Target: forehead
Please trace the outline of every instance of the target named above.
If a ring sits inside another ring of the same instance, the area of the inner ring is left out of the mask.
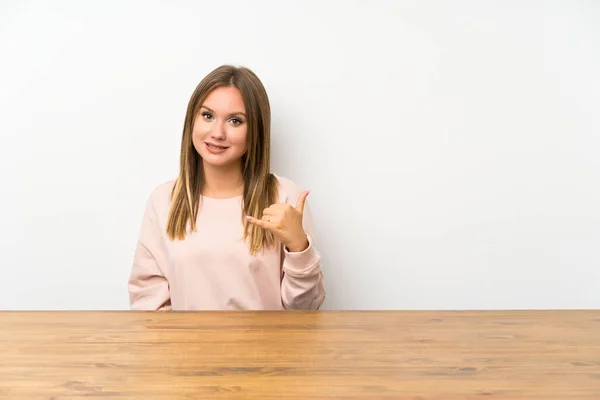
[[[201,106],[207,107],[216,112],[224,112],[228,113],[237,112],[245,112],[245,107],[241,92],[235,87],[220,87],[210,92]]]

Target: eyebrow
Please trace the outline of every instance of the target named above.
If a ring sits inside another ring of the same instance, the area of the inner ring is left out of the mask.
[[[235,112],[228,115],[231,116],[240,115],[246,117],[245,113],[241,112]],[[213,110],[206,106],[202,105],[201,108],[204,108],[210,112],[214,114],[215,112]]]

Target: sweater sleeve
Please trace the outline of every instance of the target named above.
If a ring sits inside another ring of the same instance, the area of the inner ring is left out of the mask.
[[[171,310],[169,283],[163,272],[166,250],[162,238],[156,212],[152,198],[149,198],[143,218],[142,225],[134,256],[133,264],[128,283],[130,306],[132,310]]]
[[[285,246],[282,250],[282,272],[281,293],[283,305],[285,309],[311,310],[316,310],[320,308],[325,298],[326,293],[324,279],[321,267],[321,256],[316,246],[314,229],[312,215],[307,200],[305,204],[303,219],[303,223],[305,231],[308,237],[309,246],[303,252],[290,252]],[[291,196],[290,200],[296,200],[298,197]]]

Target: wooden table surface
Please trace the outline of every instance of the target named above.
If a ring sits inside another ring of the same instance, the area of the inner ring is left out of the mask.
[[[308,312],[148,312],[10,311],[0,312],[0,399],[79,399],[83,397],[121,399],[387,399],[428,400],[439,399],[600,400],[600,311],[572,311],[330,311]]]

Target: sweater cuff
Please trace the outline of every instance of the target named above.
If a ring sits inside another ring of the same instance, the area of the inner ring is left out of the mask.
[[[306,249],[300,252],[290,252],[284,245],[284,251],[285,257],[283,269],[292,275],[302,276],[310,274],[314,268],[319,265],[320,257],[314,246],[310,235],[307,235],[309,245]]]

